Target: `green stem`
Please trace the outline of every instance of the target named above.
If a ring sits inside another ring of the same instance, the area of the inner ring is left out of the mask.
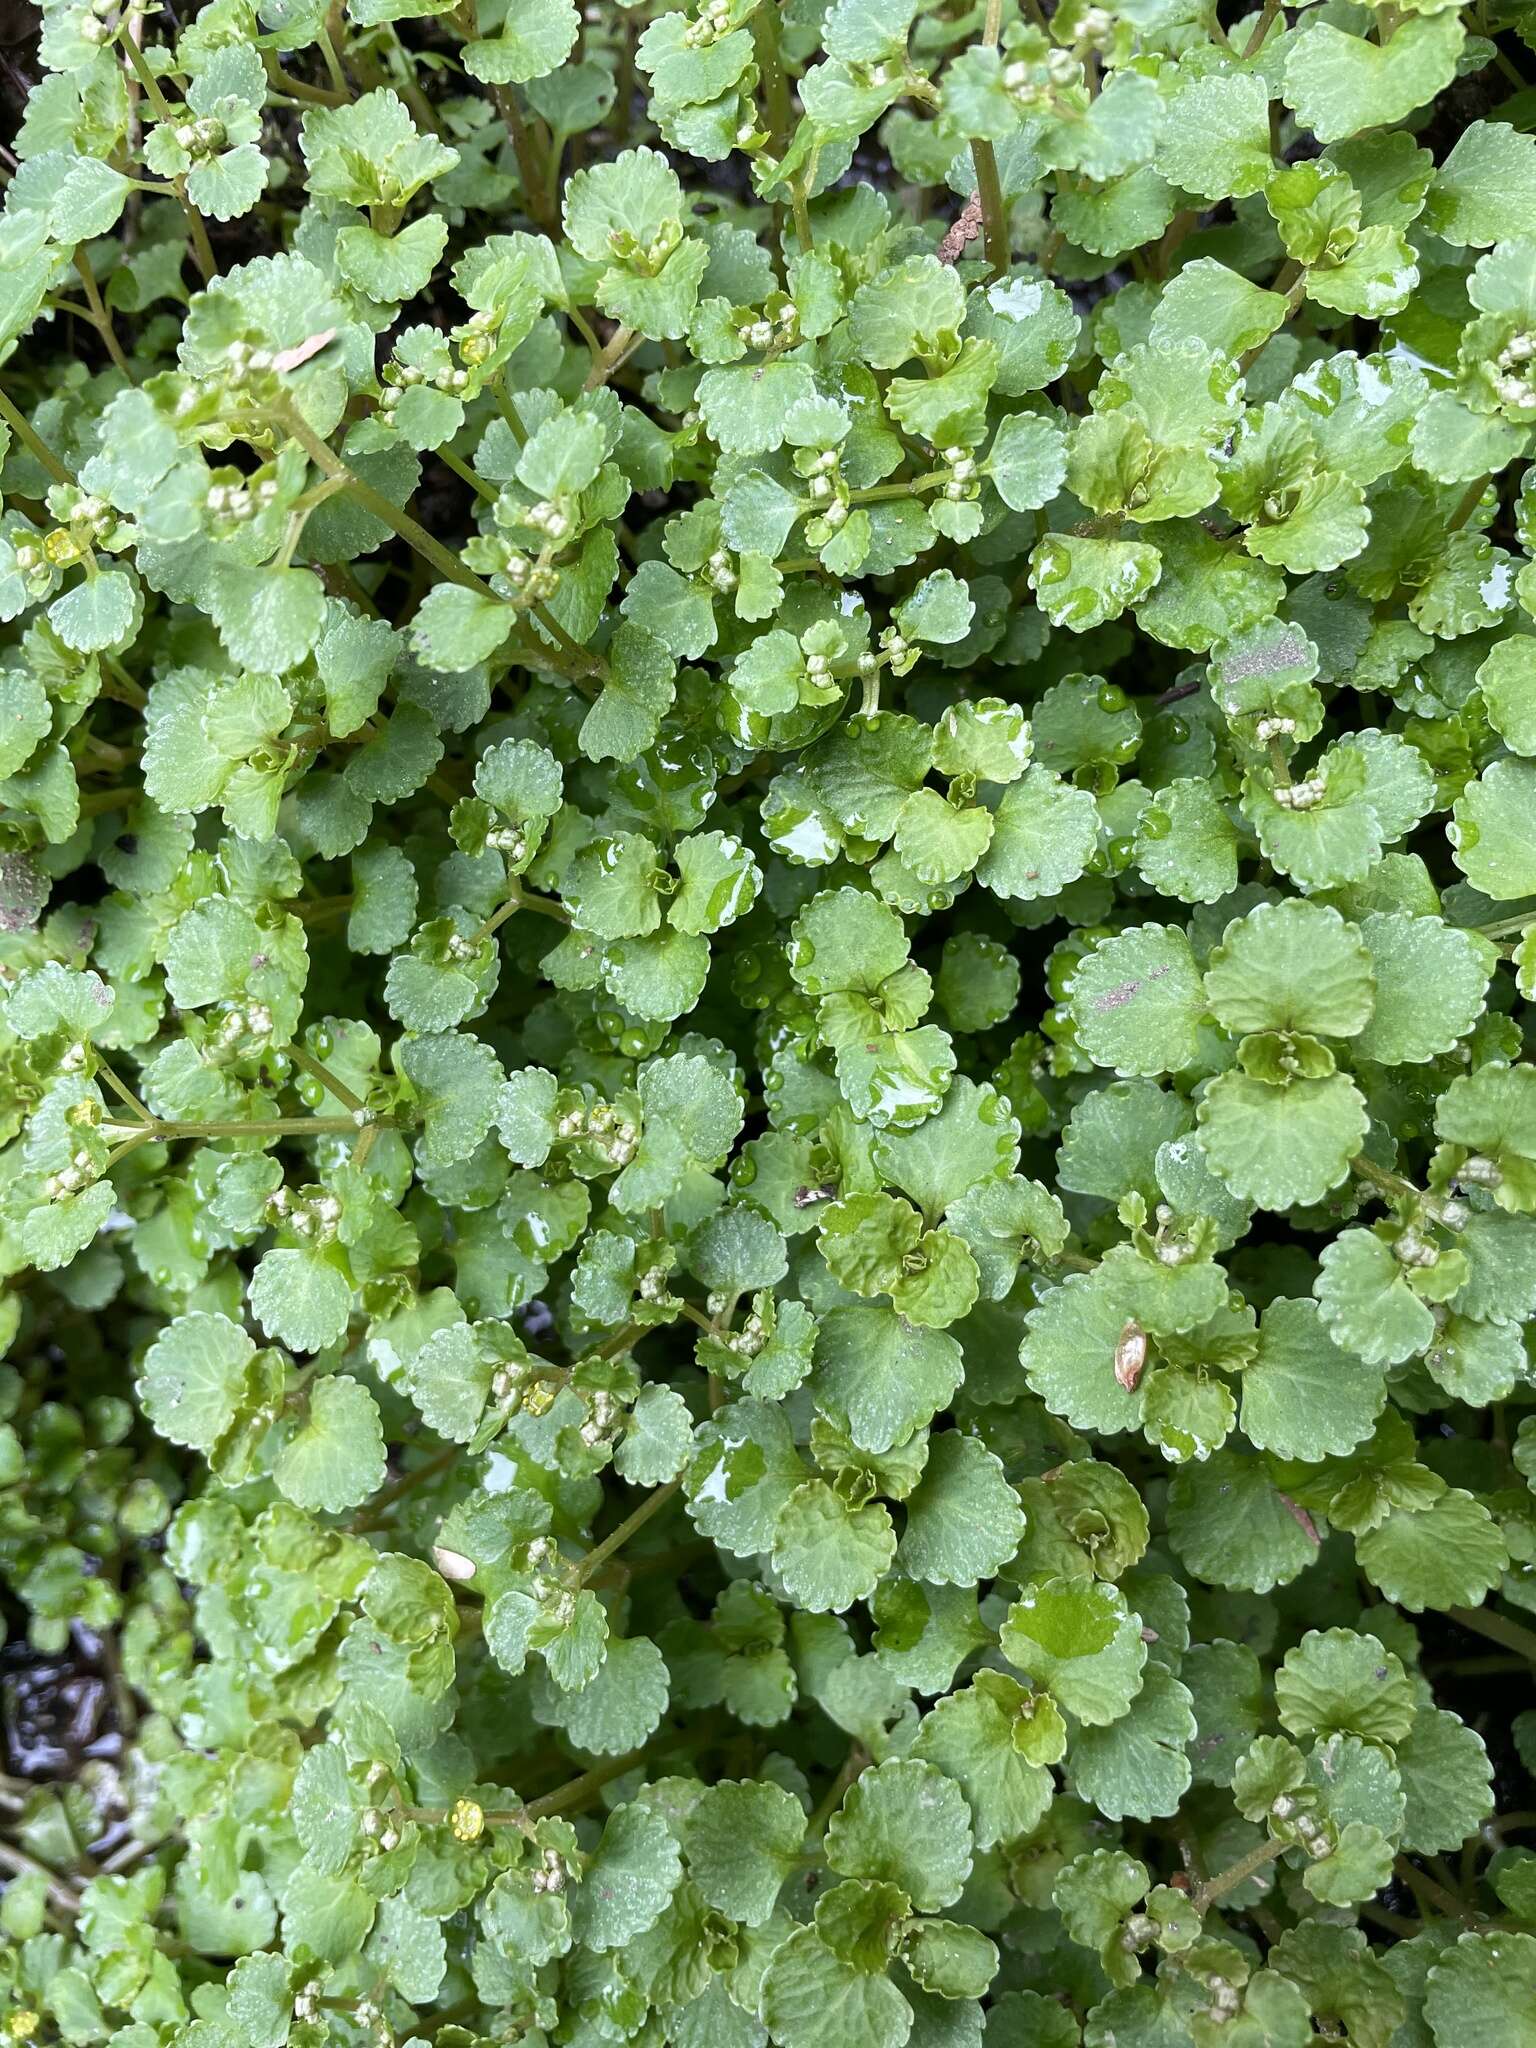
[[[219,268],[202,215],[186,194],[184,178],[178,177],[173,181],[177,196],[187,219],[194,255],[206,283],[219,275]]]
[[[984,246],[994,275],[1003,275],[1011,263],[1011,247],[1007,218],[1007,208],[993,146],[990,141],[978,139],[972,143],[972,154],[982,215]]]
[[[129,676],[116,659],[108,655],[101,658],[114,686],[103,693],[115,697],[133,708],[141,710],[147,707],[148,699],[147,693]]]
[[[991,141],[978,139],[972,143],[972,154],[982,215],[984,243],[989,263],[995,275],[1002,275],[1009,267],[1011,256],[1006,206],[994,149]],[[1000,39],[1002,0],[989,0],[982,33],[982,48],[995,49]]]
[[[70,471],[37,434],[29,421],[0,389],[0,416],[55,482],[65,485],[73,484],[75,480]]]
[[[309,425],[295,405],[287,407],[280,422],[297,440],[313,462],[328,476],[342,480],[364,508],[371,512],[444,576],[496,602],[495,592],[416,521],[358,476]]]
[[[1459,1922],[1466,1928],[1476,1928],[1482,1924],[1481,1919],[1453,1892],[1416,1866],[1405,1856],[1399,1856],[1394,1865],[1395,1874],[1408,1886],[1422,1907],[1426,1903],[1436,1907],[1446,1916]]]
[[[612,1556],[675,1495],[681,1484],[680,1479],[673,1479],[653,1489],[636,1509],[582,1559],[577,1571],[577,1585],[584,1584],[600,1566]]]
[[[82,248],[76,248],[74,262],[90,312],[90,318],[102,340],[112,362],[130,380],[133,373],[118,341],[110,314],[103,301]]]
[[[435,451],[439,459],[474,490],[480,497],[493,501],[498,495],[497,488],[491,485],[478,475],[471,465],[456,455],[444,445]]]
[[[559,214],[546,184],[538,153],[513,85],[491,86],[492,98],[507,128],[518,165],[526,211],[540,229],[553,239],[558,236]]]
[[[132,35],[125,35],[122,47],[146,95],[160,120],[174,123],[176,115],[162,92],[158,79],[148,65],[141,50]]]
[[[916,477],[850,491],[847,502],[855,506],[901,497],[936,488],[950,481],[952,471],[944,469]]]
[[[95,816],[130,807],[141,800],[143,790],[117,789],[94,792],[82,797],[79,806],[80,817]]]
[[[477,944],[500,928],[516,911],[526,909],[568,926],[571,921],[569,912],[555,899],[540,894],[524,892],[519,885],[514,885],[513,892],[505,902],[484,921],[473,936],[471,943]]]
[[[788,81],[782,65],[779,34],[780,12],[777,5],[759,6],[751,21],[755,50],[763,91],[769,147],[776,159],[782,158],[786,150],[792,114]]]
[[[472,936],[470,943],[475,946],[496,932],[521,905],[518,898],[514,895],[483,921]]]
[[[154,1120],[148,1110],[119,1077],[107,1061],[98,1052],[96,1056],[97,1070],[100,1075],[142,1124],[151,1124]]]
[[[206,281],[219,273],[202,215],[187,195],[184,177],[177,175],[172,180],[173,190],[186,216],[196,259]],[[161,120],[174,123],[176,116],[132,35],[122,37],[122,47],[150,102]],[[124,23],[130,18],[125,12]]]
[[[1450,1618],[1466,1629],[1481,1634],[1536,1666],[1536,1633],[1492,1609],[1454,1606],[1447,1610]]]
[[[635,1749],[596,1765],[536,1799],[510,1809],[485,1809],[482,1820],[487,1827],[510,1827],[526,1831],[539,1821],[586,1805],[600,1789],[643,1763],[657,1745]],[[407,1818],[439,1825],[449,1819],[448,1809],[410,1807],[403,1809]],[[684,1742],[681,1753],[699,1745]],[[666,1746],[677,1749],[674,1742]]]
[[[1287,1845],[1279,1841],[1268,1839],[1257,1845],[1238,1861],[1209,1879],[1191,1894],[1191,1902],[1197,1915],[1202,1917],[1211,1906],[1247,1881],[1283,1853]]]
[[[579,674],[606,678],[608,674],[607,663],[583,647],[571,636],[544,603],[536,603],[530,608],[531,615],[553,638],[569,659],[577,665]]]
[[[352,99],[347,80],[338,57],[333,36],[330,16],[320,22],[318,38],[324,64],[332,83],[332,90],[338,97],[341,104],[350,104]]]
[[[631,1348],[638,1339],[645,1334],[649,1326],[630,1321],[587,1355],[592,1359],[605,1359],[614,1357]]]
[[[263,51],[264,66],[269,83],[275,91],[297,100],[328,107],[350,104],[350,96],[295,79],[285,72],[276,51]]]
[[[633,1769],[644,1759],[646,1752],[640,1749],[598,1765],[524,1806],[524,1815],[531,1822],[569,1810],[574,1806],[583,1804],[603,1786]]]
[[[1291,259],[1280,271],[1269,289],[1286,297],[1285,321],[1292,318],[1300,306],[1305,295],[1307,271],[1305,266]],[[1245,372],[1262,352],[1271,337],[1257,343],[1238,358],[1239,371]]]
[[[290,1058],[315,1080],[349,1112],[366,1111],[366,1105],[362,1099],[296,1040],[291,1042],[286,1049]]]
[[[134,1137],[170,1141],[194,1138],[230,1138],[284,1136],[355,1135],[359,1128],[356,1118],[349,1115],[337,1117],[280,1118],[261,1121],[186,1122],[155,1118],[144,1124],[128,1124],[116,1119],[103,1119],[102,1129],[132,1133]],[[392,1118],[377,1118],[373,1127],[393,1128]]]

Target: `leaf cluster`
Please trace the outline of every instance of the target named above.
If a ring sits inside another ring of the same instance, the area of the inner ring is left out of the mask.
[[[0,220],[0,1567],[16,1668],[88,1658],[95,1713],[60,1770],[15,1751],[0,1785],[0,2017],[10,2041],[138,2048],[599,2048],[1307,2048],[1530,2048],[1536,2004],[1536,1720],[1522,1702],[1536,1654],[1536,471],[1536,28],[1515,4],[1018,0],[207,0],[47,0]]]

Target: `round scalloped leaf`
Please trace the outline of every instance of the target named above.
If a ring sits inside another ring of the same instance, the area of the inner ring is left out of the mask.
[[[910,949],[900,916],[867,890],[848,885],[813,896],[794,924],[788,951],[789,970],[797,983],[813,996],[853,989],[873,991],[905,965]]]
[[[1337,763],[1346,755],[1355,755],[1364,765],[1364,798],[1376,818],[1383,840],[1390,843],[1411,832],[1431,807],[1435,798],[1435,776],[1418,748],[1397,734],[1367,728],[1342,736],[1328,755],[1330,763]]]
[[[785,1876],[798,1859],[805,1837],[805,1815],[796,1797],[781,1786],[767,1781],[719,1781],[704,1791],[682,1824],[690,1877],[712,1907],[744,1925],[759,1925],[770,1917]]]
[[[385,1446],[378,1408],[371,1392],[358,1381],[344,1374],[315,1380],[308,1390],[307,1417],[278,1453],[273,1465],[273,1477],[284,1496],[300,1507],[338,1514],[357,1506],[382,1484],[385,1471]]]
[[[935,790],[926,788],[915,791],[903,806],[896,824],[893,842],[900,857],[920,882],[948,884],[971,872],[988,849],[995,828],[992,814],[978,806],[955,805]]]
[[[1435,1336],[1435,1322],[1430,1310],[1409,1286],[1405,1270],[1387,1242],[1370,1229],[1349,1229],[1323,1247],[1320,1256],[1321,1270],[1313,1286],[1322,1317],[1335,1341],[1368,1364],[1397,1364],[1423,1350]]]
[[[1470,1216],[1457,1238],[1457,1248],[1469,1265],[1469,1276],[1450,1304],[1457,1315],[1517,1325],[1536,1313],[1536,1219],[1480,1209]]]
[[[1147,1652],[1138,1616],[1129,1611],[1123,1592],[1108,1582],[1085,1577],[1057,1577],[1027,1582],[1002,1623],[1000,1645],[1007,1660],[1049,1693],[1065,1711],[1088,1726],[1107,1726],[1126,1713],[1141,1687]]]
[[[697,1428],[694,1458],[684,1480],[689,1513],[700,1534],[733,1556],[749,1558],[770,1548],[779,1512],[806,1474],[782,1406],[759,1400],[741,1400],[722,1408]]]
[[[1527,1357],[1518,1324],[1482,1322],[1452,1313],[1439,1327],[1424,1353],[1424,1366],[1436,1383],[1454,1399],[1479,1408],[1507,1398],[1526,1373]]]
[[[975,1185],[1010,1174],[1019,1160],[1019,1130],[1006,1099],[990,1084],[957,1077],[937,1112],[910,1130],[881,1130],[871,1141],[871,1155],[882,1176],[912,1198],[930,1222],[935,1221]]]
[[[1453,807],[1452,858],[1474,886],[1495,901],[1512,900],[1536,892],[1536,762],[1501,757],[1490,764],[1478,779],[1468,784]]]
[[[972,1869],[974,1840],[969,1811],[961,1788],[933,1764],[915,1759],[890,1758],[857,1777],[828,1825],[825,1840],[827,1863],[839,1874],[898,1886],[919,1912],[934,1912],[958,1900]]]
[[[1394,1859],[1394,1844],[1382,1830],[1369,1823],[1351,1820],[1342,1826],[1329,1854],[1304,1868],[1301,1879],[1306,1891],[1322,1905],[1344,1909],[1372,1897],[1391,1881]]]
[[[1140,1427],[1145,1398],[1139,1384],[1129,1389],[1115,1376],[1116,1351],[1129,1316],[1125,1300],[1097,1274],[1072,1275],[1048,1291],[1029,1313],[1020,1358],[1030,1389],[1053,1411],[1076,1427],[1111,1434]]]
[[[141,1407],[159,1433],[173,1443],[208,1453],[238,1414],[247,1386],[247,1368],[257,1349],[245,1329],[225,1316],[198,1310],[168,1322],[145,1356],[137,1386]]]
[[[586,1860],[581,1883],[568,1893],[573,1930],[583,1946],[601,1952],[621,1947],[660,1920],[681,1879],[681,1857],[674,1835],[660,1815],[637,1803],[619,1807],[609,1815],[599,1842]]]
[[[272,1249],[263,1255],[248,1285],[250,1309],[266,1334],[298,1351],[317,1351],[341,1341],[346,1333],[354,1292],[345,1274],[326,1252],[308,1247]]]
[[[1441,92],[1453,77],[1464,39],[1463,27],[1453,14],[1414,15],[1401,41],[1379,46],[1324,22],[1313,21],[1289,43],[1285,60],[1283,98],[1304,125],[1324,143],[1340,140],[1375,125],[1393,125]]]
[[[1063,433],[1055,418],[1039,414],[1022,412],[1006,415],[999,426],[986,460],[986,470],[1003,502],[1015,512],[1030,512],[1048,504],[1060,488],[1067,466]]]
[[[970,1586],[997,1573],[1013,1555],[1024,1532],[1025,1517],[1001,1461],[976,1438],[948,1430],[932,1437],[922,1478],[905,1502],[906,1526],[898,1546],[897,1563],[909,1577],[929,1584]]]
[[[1250,1203],[1240,1201],[1211,1170],[1195,1136],[1187,1132],[1158,1146],[1155,1162],[1157,1190],[1180,1217],[1199,1218],[1214,1231],[1216,1250],[1228,1250],[1239,1243],[1249,1228],[1253,1211]]]
[[[958,1341],[941,1331],[914,1327],[887,1306],[863,1304],[838,1308],[824,1315],[818,1324],[812,1386],[819,1404],[845,1417],[854,1445],[878,1455],[906,1441],[948,1402],[965,1375]]]
[[[1097,808],[1091,794],[1063,782],[1047,769],[1032,764],[1020,779],[1007,785],[995,815],[992,842],[976,868],[977,879],[997,896],[1025,901],[1058,895],[1082,875],[1097,843],[1099,824]]]
[[[1168,1496],[1168,1535],[1174,1552],[1197,1577],[1212,1585],[1263,1594],[1294,1579],[1317,1558],[1319,1537],[1309,1518],[1271,1483],[1264,1460],[1224,1448],[1205,1462],[1183,1465],[1174,1476]]]
[[[1049,1772],[1020,1753],[1015,1741],[1015,1730],[1038,1698],[1006,1674],[983,1668],[969,1685],[938,1700],[919,1726],[913,1754],[936,1765],[961,1786],[972,1814],[978,1848],[1016,1840],[1036,1827],[1050,1805],[1054,1789]]]
[[[1436,2048],[1465,2048],[1472,2042],[1479,2048],[1531,2048],[1536,2038],[1536,1939],[1524,1932],[1500,1931],[1464,1933],[1429,1969],[1424,1998],[1424,2011]]]
[[[1265,1682],[1256,1653],[1247,1645],[1218,1637],[1211,1642],[1193,1644],[1179,1666],[1181,1681],[1190,1689],[1199,1729],[1191,1760],[1196,1783],[1230,1785],[1237,1761],[1257,1733],[1266,1711]]]
[[[880,1501],[852,1510],[825,1481],[815,1478],[795,1489],[780,1511],[773,1532],[771,1556],[775,1570],[794,1603],[812,1613],[841,1613],[857,1601],[868,1598],[892,1563],[897,1543],[888,1510]]]
[[[1192,1766],[1186,1750],[1198,1731],[1190,1691],[1160,1665],[1151,1665],[1129,1712],[1108,1727],[1086,1727],[1074,1736],[1068,1758],[1068,1773],[1074,1791],[1110,1820],[1151,1819],[1175,1814],[1192,1780]]]
[[[1154,1364],[1146,1369],[1144,1382],[1145,1400],[1144,1426],[1148,1441],[1156,1445],[1172,1464],[1205,1457],[1225,1442],[1237,1418],[1237,1402],[1230,1388],[1219,1377],[1187,1370],[1178,1365]]]
[[[1215,902],[1232,891],[1238,882],[1238,834],[1220,797],[1202,777],[1182,777],[1160,787],[1137,821],[1134,859],[1144,881],[1159,893],[1190,904]]]
[[[1211,1167],[1235,1194],[1263,1208],[1278,1210],[1317,1202],[1348,1177],[1350,1163],[1359,1151],[1370,1123],[1363,1098],[1347,1076],[1337,1073],[1319,1080],[1298,1080],[1280,1089],[1235,1070],[1217,1077],[1198,1106],[1199,1142]]]
[[[1480,935],[1450,927],[1438,919],[1393,912],[1368,915],[1358,929],[1371,958],[1376,987],[1375,1010],[1354,1041],[1354,1053],[1388,1066],[1426,1062],[1447,1051],[1470,1031],[1483,1010],[1489,982],[1498,959],[1497,949]]]
[[[1306,779],[1323,785],[1311,803],[1280,802],[1265,777],[1251,773],[1244,785],[1243,803],[1264,854],[1274,868],[1304,889],[1328,888],[1365,880],[1383,850],[1384,836],[1377,814],[1366,799],[1367,763],[1358,750],[1335,747],[1322,756]]]
[[[559,1726],[580,1751],[606,1756],[621,1755],[642,1745],[655,1730],[667,1708],[669,1693],[668,1669],[658,1646],[647,1637],[609,1638],[603,1662],[592,1678],[581,1688],[564,1694],[551,1684],[542,1696],[538,1711]]]
[[[1527,633],[1495,642],[1477,672],[1477,680],[1489,721],[1513,752],[1525,756],[1536,754],[1536,638]]]
[[[1224,1028],[1238,1035],[1264,1031],[1306,1032],[1322,1037],[1348,1037],[1360,1031],[1371,1017],[1374,987],[1372,960],[1358,929],[1329,907],[1295,898],[1263,904],[1229,924],[1211,955],[1204,983],[1210,1011]]]
[[[1497,1171],[1489,1184],[1495,1203],[1511,1212],[1536,1209],[1536,1067],[1489,1065],[1456,1077],[1440,1097],[1435,1107],[1435,1127],[1440,1137],[1489,1159]]]
[[[1116,1200],[1134,1188],[1154,1204],[1157,1198],[1156,1162],[1160,1146],[1185,1136],[1193,1127],[1194,1114],[1185,1097],[1147,1077],[1114,1082],[1085,1094],[1072,1111],[1056,1159],[1056,1179],[1064,1190]]]
[[[1482,1738],[1455,1714],[1428,1704],[1419,1704],[1409,1733],[1393,1744],[1393,1753],[1406,1801],[1401,1845],[1413,1854],[1442,1854],[1457,1850],[1493,1811],[1492,1766]]]
[[[1427,1507],[1416,1511],[1394,1510],[1377,1527],[1357,1537],[1356,1552],[1361,1569],[1388,1599],[1416,1614],[1425,1610],[1477,1605],[1497,1583],[1511,1560],[1500,1527],[1480,1500],[1460,1488],[1449,1488]]]
[[[1314,1302],[1280,1298],[1270,1304],[1261,1318],[1257,1354],[1241,1376],[1241,1426],[1251,1444],[1278,1457],[1315,1462],[1326,1455],[1341,1455],[1368,1436],[1387,1396],[1384,1375],[1333,1343]]]
[[[872,1971],[834,1952],[811,1925],[794,1929],[771,1953],[758,1996],[758,2007],[772,2040],[783,2048],[902,2048],[912,2029],[912,2009],[907,1999],[883,1971]],[[729,2004],[731,2035],[722,2027],[722,2038],[736,2038],[740,2008]]]
[[[1162,574],[1162,560],[1156,548],[1143,542],[1128,542],[1051,533],[1037,545],[1030,559],[1029,578],[1041,608],[1054,626],[1083,634],[1114,619],[1146,597]]]
[[[1400,1660],[1372,1635],[1345,1628],[1309,1631],[1285,1656],[1275,1679],[1275,1706],[1281,1724],[1291,1735],[1320,1737],[1340,1733],[1391,1745],[1411,1728],[1415,1709],[1413,1687]]]
[[[1186,934],[1180,927],[1150,924],[1134,927],[1097,945],[1075,970],[1070,1000],[1079,1045],[1096,1063],[1129,1078],[1177,1071],[1193,1062],[1198,1044],[1198,1026],[1206,1007],[1200,976]]]

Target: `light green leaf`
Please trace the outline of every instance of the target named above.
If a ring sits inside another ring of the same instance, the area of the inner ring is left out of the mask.
[[[1198,1042],[1198,1024],[1207,1007],[1201,979],[1184,932],[1179,927],[1150,924],[1131,928],[1099,944],[1082,960],[1073,977],[1070,1002],[1079,1044],[1094,1062],[1127,1076],[1179,1071],[1193,1060]]]
[[[894,1558],[896,1541],[889,1514],[881,1502],[851,1510],[826,1482],[812,1479],[792,1493],[778,1516],[773,1533],[772,1562],[785,1588],[795,1603],[813,1613],[843,1612],[854,1603],[868,1598]]]
[[[1333,1343],[1313,1302],[1280,1298],[1270,1304],[1261,1317],[1258,1352],[1241,1377],[1241,1426],[1252,1444],[1279,1457],[1314,1462],[1326,1455],[1340,1455],[1368,1436],[1386,1397],[1384,1376]]]
[[[1057,1577],[1027,1583],[1002,1624],[1000,1645],[1009,1662],[1050,1693],[1063,1709],[1090,1727],[1108,1726],[1127,1712],[1141,1687],[1147,1652],[1138,1617],[1129,1611],[1120,1589],[1102,1579]]]
[[[973,1836],[968,1808],[959,1786],[931,1764],[917,1759],[889,1759],[857,1778],[829,1823],[826,1836],[826,1856],[831,1868],[846,1876],[896,1885],[920,1912],[934,1912],[958,1899],[972,1868]]]
[[[306,1418],[277,1455],[272,1474],[281,1492],[296,1505],[334,1514],[346,1512],[368,1498],[383,1482],[385,1467],[384,1440],[377,1405],[366,1387],[347,1375],[336,1375],[315,1381],[309,1389]]]

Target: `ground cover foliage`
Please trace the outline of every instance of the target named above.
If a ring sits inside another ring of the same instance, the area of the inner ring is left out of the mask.
[[[534,2042],[723,2048],[1301,2048],[1527,2048],[1536,2038],[1535,1418],[1524,1329],[1536,1305],[1536,488],[1536,103],[1524,8],[1451,5],[960,4],[960,0],[709,0],[690,10],[549,0],[217,0],[197,11],[52,0],[7,76],[30,81],[0,215],[0,549],[1,1569],[6,1627],[0,1988],[10,2040],[178,2048]],[[16,1733],[68,1672],[75,1721],[50,1749]]]

